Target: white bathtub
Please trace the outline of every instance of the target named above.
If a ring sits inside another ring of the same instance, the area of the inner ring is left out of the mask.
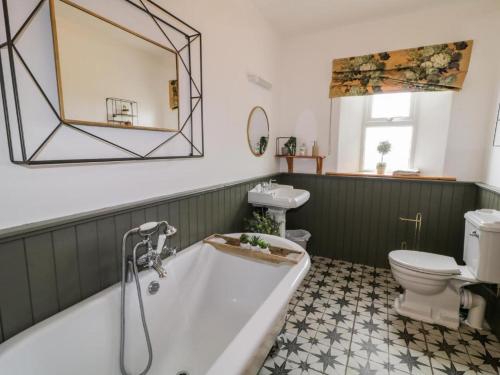
[[[153,347],[153,363],[149,375],[174,375],[182,369],[192,375],[206,374],[223,375],[256,373],[283,321],[288,302],[310,267],[309,255],[305,255],[299,264],[294,266],[263,263],[223,253],[208,245],[197,243],[164,262],[168,276],[160,281],[161,286],[157,295],[148,295],[146,290],[150,281],[158,279],[156,272],[142,272],[140,276],[147,319]],[[0,375],[120,375],[119,360],[120,285],[116,285],[34,326],[0,345]],[[138,308],[134,282],[127,286],[126,366],[130,374],[136,374],[143,369],[147,360],[147,351]],[[264,236],[270,242],[303,250],[298,246],[281,238]]]

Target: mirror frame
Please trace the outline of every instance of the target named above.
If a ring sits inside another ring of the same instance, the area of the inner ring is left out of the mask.
[[[70,119],[65,117],[63,84],[62,80],[60,54],[60,45],[58,40],[56,8],[55,2],[57,1],[72,7],[84,13],[119,29],[143,40],[174,54],[176,63],[176,80],[179,81],[179,65],[178,61],[179,57],[176,51],[162,44],[152,40],[122,25],[81,6],[69,0],[49,0],[51,24],[56,74],[58,95],[59,99],[59,111],[61,119],[66,122],[80,125],[97,126],[126,129],[144,130],[170,132],[177,132],[180,127],[180,111],[177,107],[177,128],[161,128],[152,126],[124,125],[116,124],[105,122],[92,121],[77,119]]]
[[[263,112],[266,119],[268,134],[268,139],[269,139],[270,127],[269,123],[269,119],[267,115],[267,113],[263,107],[259,106],[254,106],[256,107],[253,107],[249,114],[247,122],[247,143],[249,148],[251,152],[254,156],[259,157],[263,156],[266,152],[269,146],[269,141],[267,146],[263,153],[261,154],[256,153],[252,147],[250,140],[250,127],[252,118],[255,112],[260,109]]]
[[[0,102],[4,117],[9,158],[12,164],[30,166],[41,165],[95,163],[110,162],[203,158],[205,154],[203,76],[202,57],[203,53],[201,32],[169,11],[154,0],[116,0],[119,6],[128,6],[135,11],[147,16],[142,22],[151,22],[156,30],[160,30],[169,46],[177,52],[179,68],[178,73],[186,76],[187,83],[184,85],[182,102],[185,108],[181,111],[178,131],[168,133],[156,130],[158,141],[147,148],[139,151],[135,148],[143,143],[129,144],[136,139],[125,136],[127,130],[144,130],[138,133],[138,142],[145,138],[144,133],[152,133],[141,128],[128,126],[124,129],[115,129],[116,133],[103,134],[95,131],[113,127],[94,126],[93,129],[66,121],[60,116],[56,76],[45,77],[54,88],[56,95],[52,100],[46,86],[42,85],[36,75],[36,70],[32,70],[32,63],[55,68],[55,63],[53,51],[53,35],[47,35],[51,45],[46,47],[51,57],[40,55],[30,61],[18,47],[25,31],[32,29],[34,19],[43,19],[51,34],[50,0],[39,0],[30,5],[27,13],[7,4],[19,0],[3,0],[4,10],[2,17],[5,25],[4,39],[0,40],[0,97]],[[43,158],[42,151],[51,146],[55,137],[69,129],[72,137],[89,139],[94,143],[108,146],[107,150],[116,149],[117,155],[95,154],[90,150],[87,154],[84,149],[74,151],[70,148],[52,148],[50,156]],[[49,116],[53,114],[53,120],[44,119],[42,124],[38,119],[23,116],[23,111],[30,109],[25,99],[27,89],[38,93],[45,112]],[[186,152],[177,153],[171,151],[170,145],[178,138],[186,142]],[[25,70],[27,79],[22,80],[17,77],[20,70]],[[101,4],[99,0],[87,0],[92,4]],[[43,126],[43,134],[36,133],[39,126]],[[12,19],[20,20],[13,27]],[[79,4],[81,0],[71,0]],[[169,39],[174,35],[176,40]]]

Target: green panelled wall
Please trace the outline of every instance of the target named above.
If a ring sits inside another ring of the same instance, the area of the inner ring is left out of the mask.
[[[178,233],[172,240],[172,245],[182,249],[215,232],[222,233],[240,231],[243,217],[249,214],[250,209],[247,203],[247,191],[268,177],[169,198],[159,199],[148,203],[108,210],[94,215],[88,215],[83,219],[66,219],[47,225],[0,235],[0,342],[44,319],[84,299],[119,281],[121,262],[120,257],[122,236],[126,231],[147,221],[167,220],[179,229]]]
[[[415,218],[417,212],[422,213],[423,221],[420,239],[420,250],[454,256],[459,262],[462,257],[464,222],[463,214],[467,211],[476,208],[477,186],[473,183],[403,180],[357,177],[321,176],[306,174],[284,174],[279,177],[279,182],[311,191],[310,201],[305,205],[288,213],[287,224],[289,228],[301,228],[310,231],[313,235],[310,244],[310,251],[315,254],[380,267],[388,267],[387,255],[391,250],[401,248],[401,244],[404,240],[410,249],[415,248],[414,224],[399,220],[400,217]]]

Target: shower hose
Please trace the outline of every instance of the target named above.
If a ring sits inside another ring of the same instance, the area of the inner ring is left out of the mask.
[[[125,331],[125,294],[127,278],[126,259],[126,240],[129,234],[134,233],[136,230],[131,230],[124,235],[122,246],[122,267],[121,290],[121,312],[120,335],[120,369],[122,375],[130,375],[125,368],[125,360],[124,355],[126,338]],[[145,242],[140,242],[133,248],[133,260],[128,262],[129,267],[131,263],[137,291],[141,317],[144,332],[148,351],[148,361],[146,366],[143,371],[137,375],[144,375],[149,371],[152,364],[153,356],[151,341],[146,321],[142,297],[141,288],[139,280],[136,259],[136,252],[139,246],[143,245]]]

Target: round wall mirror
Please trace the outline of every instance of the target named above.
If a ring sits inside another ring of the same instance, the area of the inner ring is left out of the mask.
[[[269,123],[267,115],[265,111],[262,107],[258,106],[252,109],[249,115],[247,127],[247,134],[248,144],[252,153],[256,156],[260,156],[264,154],[268,146],[269,136]]]

